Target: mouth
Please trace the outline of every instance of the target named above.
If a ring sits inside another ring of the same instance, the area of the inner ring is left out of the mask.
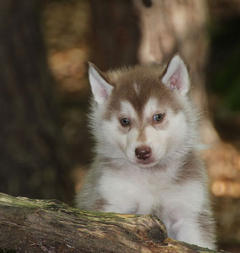
[[[144,160],[136,160],[135,163],[139,165],[141,167],[146,168],[155,166],[155,165],[159,162],[151,158]]]

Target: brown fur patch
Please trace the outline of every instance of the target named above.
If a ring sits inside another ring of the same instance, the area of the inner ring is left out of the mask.
[[[160,105],[166,105],[172,108],[173,112],[177,112],[181,107],[177,100],[174,98],[175,94],[161,82],[163,68],[158,65],[147,65],[145,66],[137,66],[127,69],[119,70],[112,72],[108,72],[105,74],[110,83],[115,87],[112,92],[105,117],[107,119],[111,118],[112,113],[120,110],[120,105],[121,101],[126,101],[130,102],[138,114],[141,120],[144,107],[149,99],[150,98],[155,98],[159,101]]]
[[[203,232],[202,233],[203,239],[207,241],[211,241],[215,242],[216,240],[216,235],[215,237],[216,232],[215,223],[212,216],[210,212],[206,211],[205,212],[201,212],[198,217],[198,222]]]
[[[140,142],[145,142],[146,140],[145,129],[143,128],[141,129],[140,130],[137,140]]]
[[[178,171],[178,173],[175,180],[176,183],[181,184],[185,182],[187,180],[194,180],[194,179],[203,181],[202,180],[204,179],[203,166],[201,162],[193,152],[187,154],[183,165]]]
[[[104,210],[104,206],[108,205],[107,204],[107,201],[105,199],[101,198],[100,198],[96,200],[92,208],[93,210],[102,211]]]

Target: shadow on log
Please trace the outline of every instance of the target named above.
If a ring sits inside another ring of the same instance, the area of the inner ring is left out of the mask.
[[[14,197],[0,193],[0,252],[29,252],[33,253],[38,252],[110,252],[118,253],[139,252],[147,253],[156,252],[166,252],[170,253],[177,252],[193,252],[215,252],[210,250],[205,249],[173,240],[167,237],[165,228],[161,221],[152,216],[128,215],[123,215],[110,213],[88,212],[73,208],[61,202],[54,200],[42,200],[30,199],[22,197]]]

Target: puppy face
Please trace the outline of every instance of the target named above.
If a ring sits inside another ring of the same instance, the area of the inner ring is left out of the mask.
[[[106,118],[102,123],[102,128],[101,130],[104,135],[104,139],[109,141],[107,145],[112,146],[112,150],[119,150],[118,154],[122,153],[124,159],[126,159],[132,163],[138,164],[143,167],[153,166],[158,163],[167,156],[176,152],[183,146],[187,135],[187,120],[179,102],[170,103],[169,99],[173,99],[174,96],[170,96],[162,100],[154,96],[146,97],[145,103],[136,107],[130,100],[125,99],[117,100],[120,96],[112,94],[112,103],[110,102],[106,108],[105,113]],[[139,97],[139,102],[143,103],[143,102]],[[166,92],[163,96],[167,96]],[[114,103],[116,107],[112,104]]]
[[[165,72],[158,66],[150,66],[138,67],[107,73],[107,78],[103,79],[101,74],[95,78],[95,83],[101,83],[100,87],[95,85],[93,91],[96,103],[93,110],[94,131],[99,143],[103,144],[100,152],[109,157],[123,159],[131,163],[137,164],[142,167],[150,167],[155,165],[165,159],[181,152],[184,148],[189,131],[188,126],[188,116],[185,111],[185,107],[187,99],[186,95],[189,85],[187,73],[184,64],[180,58],[172,65],[173,58]]]

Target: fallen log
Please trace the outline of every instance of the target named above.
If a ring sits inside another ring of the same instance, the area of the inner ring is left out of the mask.
[[[0,253],[5,252],[23,252],[27,253],[44,252],[56,252],[60,253],[77,252],[95,252],[129,253],[140,252],[144,253],[159,252],[166,252],[171,253],[175,252],[190,253],[217,252],[173,240],[167,237],[166,229],[160,220],[153,216],[149,215],[126,215],[109,213],[91,212],[83,211],[69,206],[61,202],[54,200],[46,200],[30,199],[23,197],[14,197],[6,194],[0,193]]]

